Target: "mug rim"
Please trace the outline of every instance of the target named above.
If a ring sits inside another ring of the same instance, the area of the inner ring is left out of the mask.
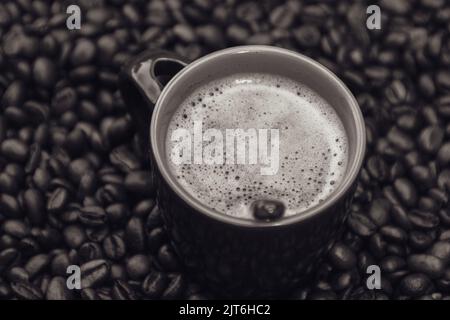
[[[354,96],[348,88],[332,71],[313,59],[294,51],[274,46],[260,45],[247,45],[245,46],[236,46],[216,51],[199,58],[186,66],[177,73],[167,84],[163,89],[155,105],[151,120],[150,129],[150,148],[159,171],[161,175],[172,191],[186,203],[191,208],[217,221],[241,227],[249,227],[264,228],[277,227],[291,225],[310,219],[329,209],[345,196],[357,178],[363,162],[366,146],[366,138],[364,118],[357,102]],[[203,204],[197,199],[176,183],[170,174],[167,165],[162,160],[160,151],[157,146],[157,120],[167,98],[171,88],[183,77],[187,77],[198,65],[223,55],[257,53],[275,53],[290,56],[310,65],[325,74],[336,86],[344,95],[346,103],[350,109],[354,119],[354,123],[356,131],[356,138],[355,157],[345,177],[336,190],[327,198],[322,202],[300,213],[285,217],[272,221],[261,221],[254,219],[245,219],[236,217],[219,212]]]

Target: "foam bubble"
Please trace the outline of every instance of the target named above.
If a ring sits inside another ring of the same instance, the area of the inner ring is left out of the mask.
[[[193,121],[203,121],[203,132],[209,129],[219,129],[225,138],[225,129],[279,129],[280,143],[279,169],[276,175],[260,175],[261,164],[223,164],[219,165],[191,164],[177,165],[170,160],[171,170],[182,186],[192,195],[203,203],[223,213],[249,219],[253,217],[249,209],[252,202],[261,199],[276,199],[284,202],[287,208],[285,215],[293,215],[318,204],[334,191],[343,177],[347,163],[347,137],[342,123],[335,111],[322,97],[304,85],[283,77],[254,73],[250,74],[239,74],[217,80],[197,89],[182,103],[171,119],[166,138],[166,152],[169,159],[174,143],[171,139],[172,133],[176,128],[185,128],[193,134]],[[209,143],[203,141],[203,148]]]

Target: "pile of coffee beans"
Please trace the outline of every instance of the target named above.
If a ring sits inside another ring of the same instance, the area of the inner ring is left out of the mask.
[[[448,299],[450,295],[450,73],[450,5],[444,0],[319,1],[169,0],[73,0],[65,1],[29,0],[2,0],[0,7],[0,299],[185,299],[215,298],[185,274],[167,239],[154,197],[155,187],[147,168],[129,115],[117,88],[117,74],[121,65],[135,54],[147,48],[161,48],[173,51],[191,60],[218,49],[241,44],[269,44],[295,50],[316,59],[337,74],[351,89],[360,104],[366,121],[368,149],[351,213],[341,240],[333,247],[309,284],[293,293],[294,299]],[[381,30],[369,30],[366,26],[368,4],[378,4],[381,9]],[[80,265],[82,277],[81,290],[69,290],[66,285],[68,265]],[[81,7],[81,30],[68,30],[66,8],[73,3]],[[366,284],[368,265],[378,265],[381,270],[381,290],[369,290]]]

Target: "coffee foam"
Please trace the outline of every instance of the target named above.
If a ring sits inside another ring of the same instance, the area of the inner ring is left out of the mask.
[[[172,132],[178,128],[186,128],[192,133],[194,121],[203,121],[203,131],[211,128],[218,129],[225,134],[225,129],[248,128],[263,129],[279,129],[280,140],[279,153],[279,169],[276,175],[260,175],[261,164],[238,164],[209,165],[203,164],[187,164],[177,165],[169,160],[172,172],[183,188],[204,204],[222,213],[248,219],[253,218],[249,207],[253,201],[261,199],[276,199],[283,202],[287,209],[285,216],[300,213],[322,201],[334,191],[342,179],[347,165],[347,137],[342,123],[334,109],[319,95],[304,85],[284,77],[262,74],[253,73],[233,75],[211,82],[195,90],[179,107],[172,117],[166,136],[166,153],[169,159],[174,142],[171,141]]]

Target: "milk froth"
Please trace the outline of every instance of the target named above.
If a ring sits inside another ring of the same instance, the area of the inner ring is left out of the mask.
[[[220,164],[191,163],[177,164],[169,160],[169,165],[172,173],[183,188],[199,201],[221,213],[247,219],[252,219],[251,205],[253,201],[263,199],[275,199],[283,202],[286,207],[285,215],[299,214],[326,199],[339,185],[346,170],[348,154],[347,137],[343,124],[333,107],[319,95],[305,85],[284,77],[257,73],[242,73],[216,80],[198,88],[182,102],[172,117],[166,136],[166,156],[170,160],[176,143],[172,138],[175,131],[181,127],[193,133],[194,121],[202,121],[202,130],[217,129],[225,135],[226,129],[279,129],[279,167],[275,175],[261,175],[261,163],[253,164],[224,163]],[[202,145],[207,146],[211,141],[204,141]]]

